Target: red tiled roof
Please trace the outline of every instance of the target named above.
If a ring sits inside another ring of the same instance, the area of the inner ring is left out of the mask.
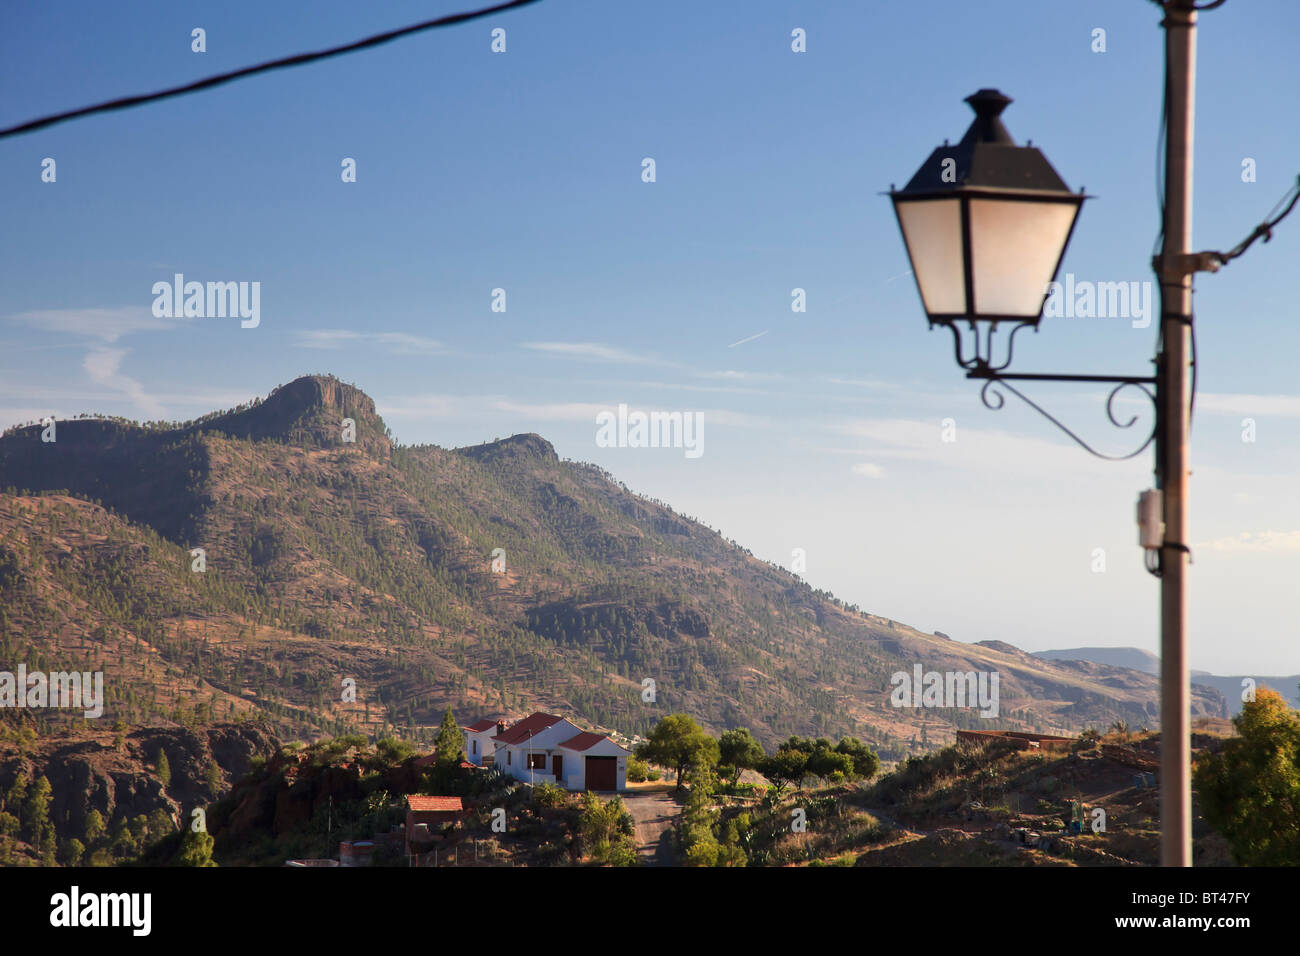
[[[461,797],[447,796],[436,796],[408,795],[408,801],[409,809],[413,811],[430,811],[459,812],[463,810]]]
[[[584,751],[599,743],[604,740],[608,739],[606,735],[593,732],[583,732],[570,739],[560,744],[560,746],[573,751]]]
[[[497,721],[492,719],[485,718],[470,725],[463,725],[463,729],[476,733],[484,731],[493,728],[497,725]]]
[[[492,739],[505,744],[514,744],[522,742],[560,721],[562,717],[539,712],[533,714],[517,723],[508,729],[502,734],[495,735]]]

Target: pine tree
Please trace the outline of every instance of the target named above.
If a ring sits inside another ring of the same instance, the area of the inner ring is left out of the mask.
[[[84,835],[89,846],[94,847],[103,839],[105,832],[105,826],[103,818],[98,810],[93,809],[86,815],[84,827]]]
[[[460,727],[449,706],[446,711],[435,741],[437,763],[444,766],[452,764],[456,764],[465,759],[464,738]]]
[[[41,776],[31,786],[29,790],[23,816],[27,826],[30,841],[38,848],[42,848],[53,838],[54,829],[49,817],[49,808],[51,796],[51,786],[46,776]]]
[[[182,866],[193,867],[214,867],[218,864],[212,859],[213,839],[208,833],[191,830],[185,833],[177,858],[177,863]]]

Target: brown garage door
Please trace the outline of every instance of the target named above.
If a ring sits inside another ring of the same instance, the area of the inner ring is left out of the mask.
[[[585,760],[585,782],[587,790],[600,791],[615,791],[617,787],[617,757],[599,757],[587,756]]]

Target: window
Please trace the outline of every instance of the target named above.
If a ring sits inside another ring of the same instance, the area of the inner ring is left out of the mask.
[[[471,752],[474,754],[478,754],[477,747],[477,742],[475,739],[472,743],[472,748]]]
[[[507,761],[508,765],[512,763],[512,752],[508,751],[507,754]]]
[[[546,771],[547,761],[547,757],[545,753],[534,753],[528,755],[528,768]]]

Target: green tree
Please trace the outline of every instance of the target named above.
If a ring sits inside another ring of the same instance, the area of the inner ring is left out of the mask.
[[[836,773],[845,778],[854,776],[854,762],[852,756],[824,747],[818,746],[808,755],[807,768],[808,773],[824,779],[832,778]]]
[[[688,768],[694,771],[710,770],[717,763],[719,753],[718,742],[704,731],[688,714],[673,714],[665,717],[650,731],[646,742],[638,747],[636,755],[645,760],[675,769],[677,774],[677,791],[682,790]]]
[[[767,756],[761,745],[746,727],[725,731],[719,739],[719,765],[730,769],[733,787],[737,783],[741,774],[744,769],[756,769]]]
[[[30,842],[39,849],[54,837],[53,827],[49,818],[49,808],[51,797],[51,787],[47,778],[42,776],[33,783],[29,789],[23,815]]]
[[[415,748],[410,742],[390,737],[376,741],[376,754],[387,766],[395,766],[404,763],[407,759],[415,754]],[[444,717],[444,726],[446,721]]]
[[[124,816],[119,818],[113,826],[110,842],[110,848],[115,856],[125,858],[135,855],[138,850],[138,842],[133,834],[128,819]]]
[[[775,754],[768,757],[761,762],[758,769],[762,775],[772,780],[797,787],[808,774],[809,753],[782,745]]]
[[[69,866],[76,867],[81,865],[85,851],[85,845],[78,839],[74,837],[65,842],[63,848],[63,862]]]
[[[1239,735],[1227,741],[1219,754],[1202,753],[1192,776],[1204,819],[1227,840],[1237,862],[1249,866],[1300,865],[1300,714],[1290,708],[1278,693],[1268,688],[1259,688],[1254,701],[1245,703],[1240,714],[1233,720]]]
[[[879,756],[865,744],[856,738],[846,737],[841,739],[835,749],[838,753],[847,755],[851,758],[853,766],[851,777],[865,780],[869,780],[879,772],[880,766]]]
[[[98,810],[92,809],[86,814],[83,833],[87,846],[94,847],[103,840],[105,833],[105,825],[103,817]]]
[[[209,759],[206,769],[205,776],[205,782],[210,796],[215,799],[220,796],[222,787],[224,782],[220,768],[215,760]]]
[[[207,833],[190,830],[186,832],[177,855],[176,861],[178,865],[189,867],[214,867],[218,865],[212,860],[213,838]]]
[[[156,841],[175,832],[176,828],[174,820],[166,811],[160,808],[156,808],[148,814],[148,832],[150,841]]]
[[[692,779],[692,785],[681,812],[679,826],[679,839],[685,865],[695,867],[711,867],[717,864],[720,850],[714,830],[717,813],[712,802],[716,779],[711,769],[704,768],[696,771]]]
[[[26,801],[28,781],[25,773],[20,770],[16,775],[12,784],[4,799],[4,810],[16,816],[21,817],[23,807]]]
[[[171,777],[171,768],[165,751],[160,745],[156,762],[156,772],[159,779],[165,788],[170,785]]]
[[[458,764],[465,759],[464,740],[464,735],[449,706],[445,713],[435,741],[437,763],[442,766],[446,766]]]

